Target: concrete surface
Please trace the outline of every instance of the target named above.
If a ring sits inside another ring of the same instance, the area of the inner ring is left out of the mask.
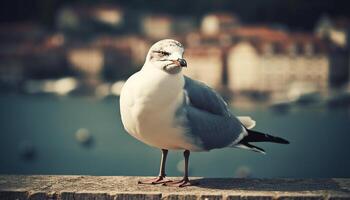
[[[241,199],[252,200],[258,199],[262,200],[279,199],[277,200],[298,199],[308,199],[312,200],[325,199],[333,200],[340,199],[350,199],[350,179],[262,179],[198,178],[191,178],[201,183],[197,186],[193,186],[184,188],[162,186],[160,185],[140,185],[136,182],[141,179],[151,178],[149,177],[102,176],[51,176],[35,175],[31,176],[21,175],[0,175],[0,199],[70,199],[74,200],[87,199],[113,199],[117,200],[126,199],[184,199],[189,200],[196,199],[215,200],[224,199],[237,200]],[[180,177],[176,177],[175,179],[180,179]]]

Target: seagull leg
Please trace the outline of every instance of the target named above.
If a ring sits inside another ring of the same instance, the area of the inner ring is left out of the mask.
[[[188,165],[190,153],[189,149],[184,151],[185,165],[185,173],[183,179],[179,180],[180,181],[175,181],[164,183],[163,185],[169,186],[173,186],[182,187],[198,185],[198,182],[190,182],[189,178],[188,177]]]
[[[142,181],[138,181],[138,184],[163,184],[171,181],[166,179],[165,178],[166,174],[165,173],[165,167],[166,161],[168,150],[164,149],[162,149],[162,156],[160,165],[160,169],[159,176],[155,178],[147,180]]]

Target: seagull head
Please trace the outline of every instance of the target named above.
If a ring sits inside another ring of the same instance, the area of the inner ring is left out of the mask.
[[[165,39],[159,41],[152,45],[147,55],[145,63],[145,66],[150,67],[156,68],[164,71],[170,74],[175,74],[180,73],[183,67],[187,67],[187,63],[185,59],[183,59],[184,49],[183,45],[179,42],[175,40],[169,39]]]

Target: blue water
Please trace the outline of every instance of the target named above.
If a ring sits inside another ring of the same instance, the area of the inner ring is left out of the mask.
[[[145,145],[131,137],[123,130],[119,113],[119,103],[117,98],[109,98],[101,100],[85,97],[65,97],[43,96],[13,95],[1,95],[0,100],[0,174],[76,174],[99,175],[157,175],[160,157],[160,150]],[[239,169],[248,169],[250,177],[286,177],[295,178],[310,177],[315,178],[338,177],[350,177],[350,119],[348,110],[328,110],[323,108],[305,107],[300,107],[287,114],[277,114],[265,108],[258,108],[251,110],[245,110],[233,109],[236,115],[251,115],[257,122],[256,130],[271,133],[286,138],[291,141],[291,145],[283,145],[267,143],[257,144],[267,151],[266,155],[239,149],[219,149],[208,152],[192,153],[190,159],[190,172],[192,176],[217,177],[234,177]],[[169,152],[167,167],[167,174],[171,176],[179,176],[183,174],[177,168],[178,163],[182,160],[182,151]],[[75,132],[81,128],[89,129],[94,141],[89,145],[83,145],[75,139]],[[32,152],[30,156],[23,156],[23,143],[30,144]]]

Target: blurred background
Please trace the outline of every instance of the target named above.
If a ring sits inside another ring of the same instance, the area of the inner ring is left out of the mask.
[[[157,175],[161,152],[145,145],[129,136],[122,127],[119,111],[119,94],[125,80],[142,66],[149,47],[159,39],[172,38],[184,43],[188,68],[183,71],[188,76],[206,83],[220,92],[232,106],[232,110],[236,115],[250,116],[257,121],[256,129],[286,138],[291,141],[291,145],[258,144],[267,150],[266,156],[239,149],[214,150],[206,153],[192,153],[190,163],[190,175],[209,177],[275,177],[308,178],[350,177],[350,83],[350,6],[348,1],[324,0],[313,1],[293,0],[248,0],[244,1],[234,0],[152,1],[130,0],[126,1],[58,0],[12,0],[0,2],[0,174],[78,174],[101,175]],[[168,158],[167,175],[180,176],[183,170],[182,152],[171,152]]]

